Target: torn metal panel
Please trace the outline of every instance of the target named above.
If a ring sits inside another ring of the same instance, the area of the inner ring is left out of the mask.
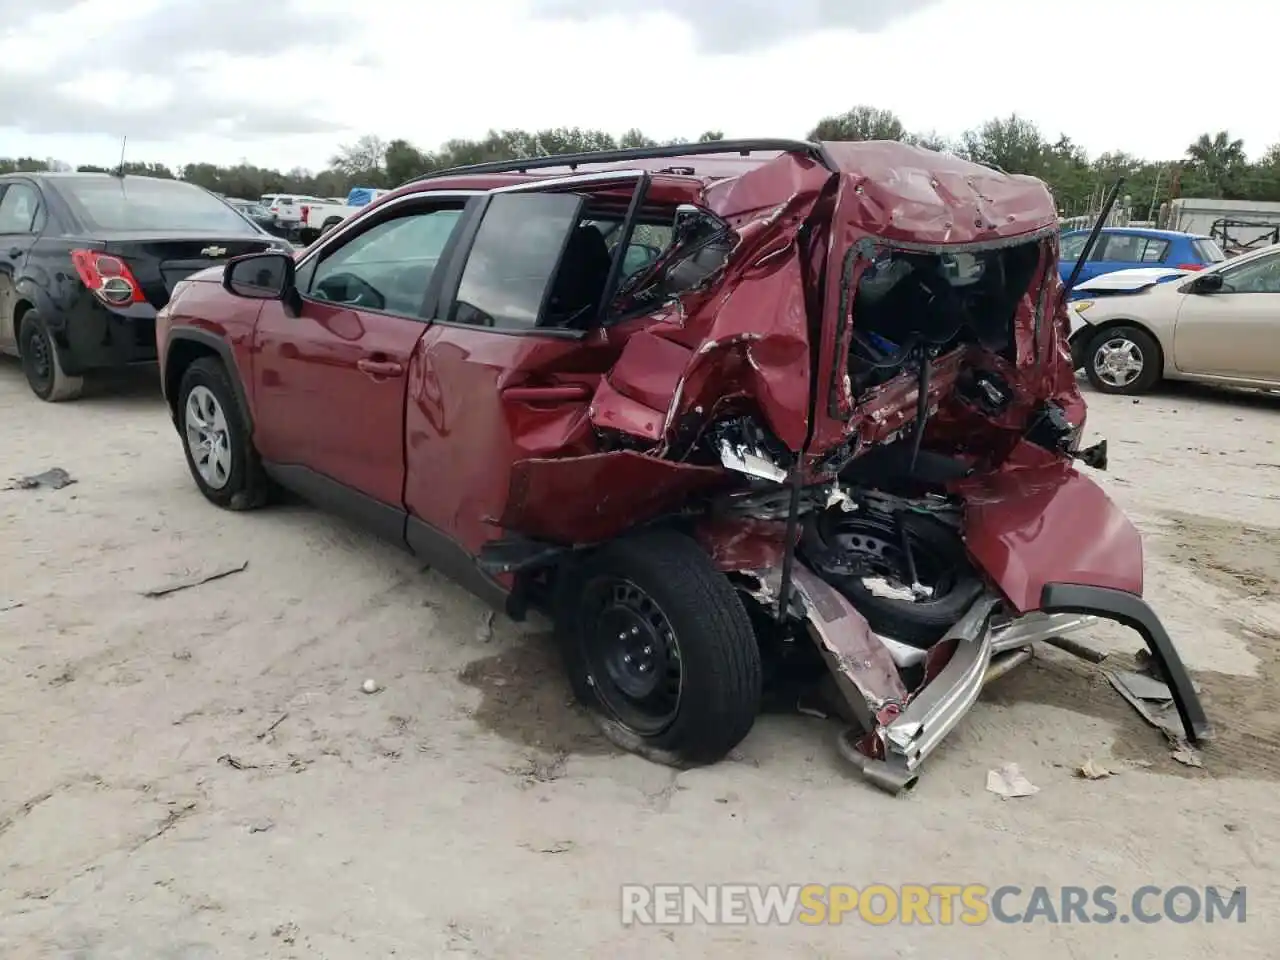
[[[1067,459],[1028,443],[1020,443],[1001,469],[986,472],[953,484],[953,490],[965,500],[965,542],[972,556],[1019,612],[1040,609],[1043,587],[1052,582],[1089,584],[1142,595],[1143,552],[1141,538],[1135,526],[1094,482],[1077,471]]]
[[[801,563],[795,563],[793,581],[805,612],[810,633],[831,670],[842,694],[866,731],[871,731],[896,716],[907,701],[908,695],[887,648],[876,639],[866,621],[847,599]]]

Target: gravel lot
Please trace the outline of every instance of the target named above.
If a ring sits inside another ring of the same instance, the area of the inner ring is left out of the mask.
[[[1280,399],[1182,389],[1138,401],[1092,396],[1091,427],[1111,438],[1112,471],[1101,480],[1148,534],[1147,586],[1193,670],[1220,734],[1199,769],[1183,766],[1091,666],[1052,651],[993,685],[908,798],[890,799],[853,778],[834,755],[832,726],[804,717],[766,716],[729,763],[680,774],[613,751],[574,708],[547,648],[544,624],[487,623],[481,605],[393,549],[302,505],[237,516],[207,506],[194,487],[151,376],[131,377],[73,405],[45,405],[31,398],[15,364],[0,361],[0,480],[62,466],[79,482],[60,490],[0,490],[0,956],[102,958],[660,957],[1027,958],[1275,957],[1280,846],[1280,717],[1272,700],[1280,662]],[[1034,884],[1248,886],[1248,923],[982,926],[679,927],[622,929],[618,913],[620,883],[667,881]],[[1014,760],[1041,792],[1007,802],[984,790],[987,770]],[[248,561],[246,571],[161,598],[141,595],[174,579]],[[1084,759],[1149,761],[1103,781],[1073,776]],[[1123,657],[1140,646],[1136,636],[1107,628],[1092,639]],[[374,696],[360,690],[367,677],[386,687]]]

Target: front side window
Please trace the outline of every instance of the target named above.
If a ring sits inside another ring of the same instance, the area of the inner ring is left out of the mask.
[[[439,260],[462,214],[462,203],[412,212],[378,223],[343,244],[320,261],[311,280],[308,295],[313,299],[413,317],[421,316],[428,288]]]
[[[604,235],[596,225],[579,222],[584,199],[576,194],[515,193],[494,195],[487,208],[466,263],[449,321],[505,330],[527,331],[539,326],[558,327],[571,326],[596,307],[608,278],[610,259]],[[557,268],[563,257],[565,264],[557,277]]]
[[[33,231],[40,198],[36,190],[28,184],[12,183],[0,195],[0,234],[29,234]]]
[[[1223,282],[1222,293],[1280,293],[1280,255],[1273,254],[1245,263],[1222,272]]]

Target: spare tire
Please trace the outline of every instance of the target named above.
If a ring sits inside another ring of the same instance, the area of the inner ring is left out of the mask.
[[[911,579],[898,523],[893,517],[870,511],[847,512],[832,509],[807,520],[800,544],[800,555],[828,582],[841,592],[866,619],[874,632],[923,650],[938,642],[986,589],[972,566],[958,534],[943,523],[916,513],[904,514],[901,520],[921,584],[932,589],[931,595],[922,597],[898,597],[886,595],[877,580],[885,586],[909,588]]]

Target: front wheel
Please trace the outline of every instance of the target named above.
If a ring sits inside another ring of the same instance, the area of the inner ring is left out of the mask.
[[[234,510],[243,510],[261,506],[267,499],[268,483],[253,445],[247,423],[224,365],[215,357],[197,359],[188,367],[181,378],[178,396],[179,421],[187,462],[193,478],[204,496],[215,505]]]
[[[1161,365],[1159,344],[1145,331],[1133,326],[1118,326],[1103,330],[1090,339],[1083,352],[1085,372],[1092,386],[1100,392],[1111,394],[1135,395],[1149,391],[1161,379]]]
[[[747,611],[732,585],[693,540],[673,532],[657,532],[619,539],[584,559],[580,567],[565,570],[557,604],[557,630],[575,692],[582,702],[601,716],[603,729],[612,742],[652,760],[680,767],[718,762],[749,734],[760,708],[762,676],[759,648]]]

